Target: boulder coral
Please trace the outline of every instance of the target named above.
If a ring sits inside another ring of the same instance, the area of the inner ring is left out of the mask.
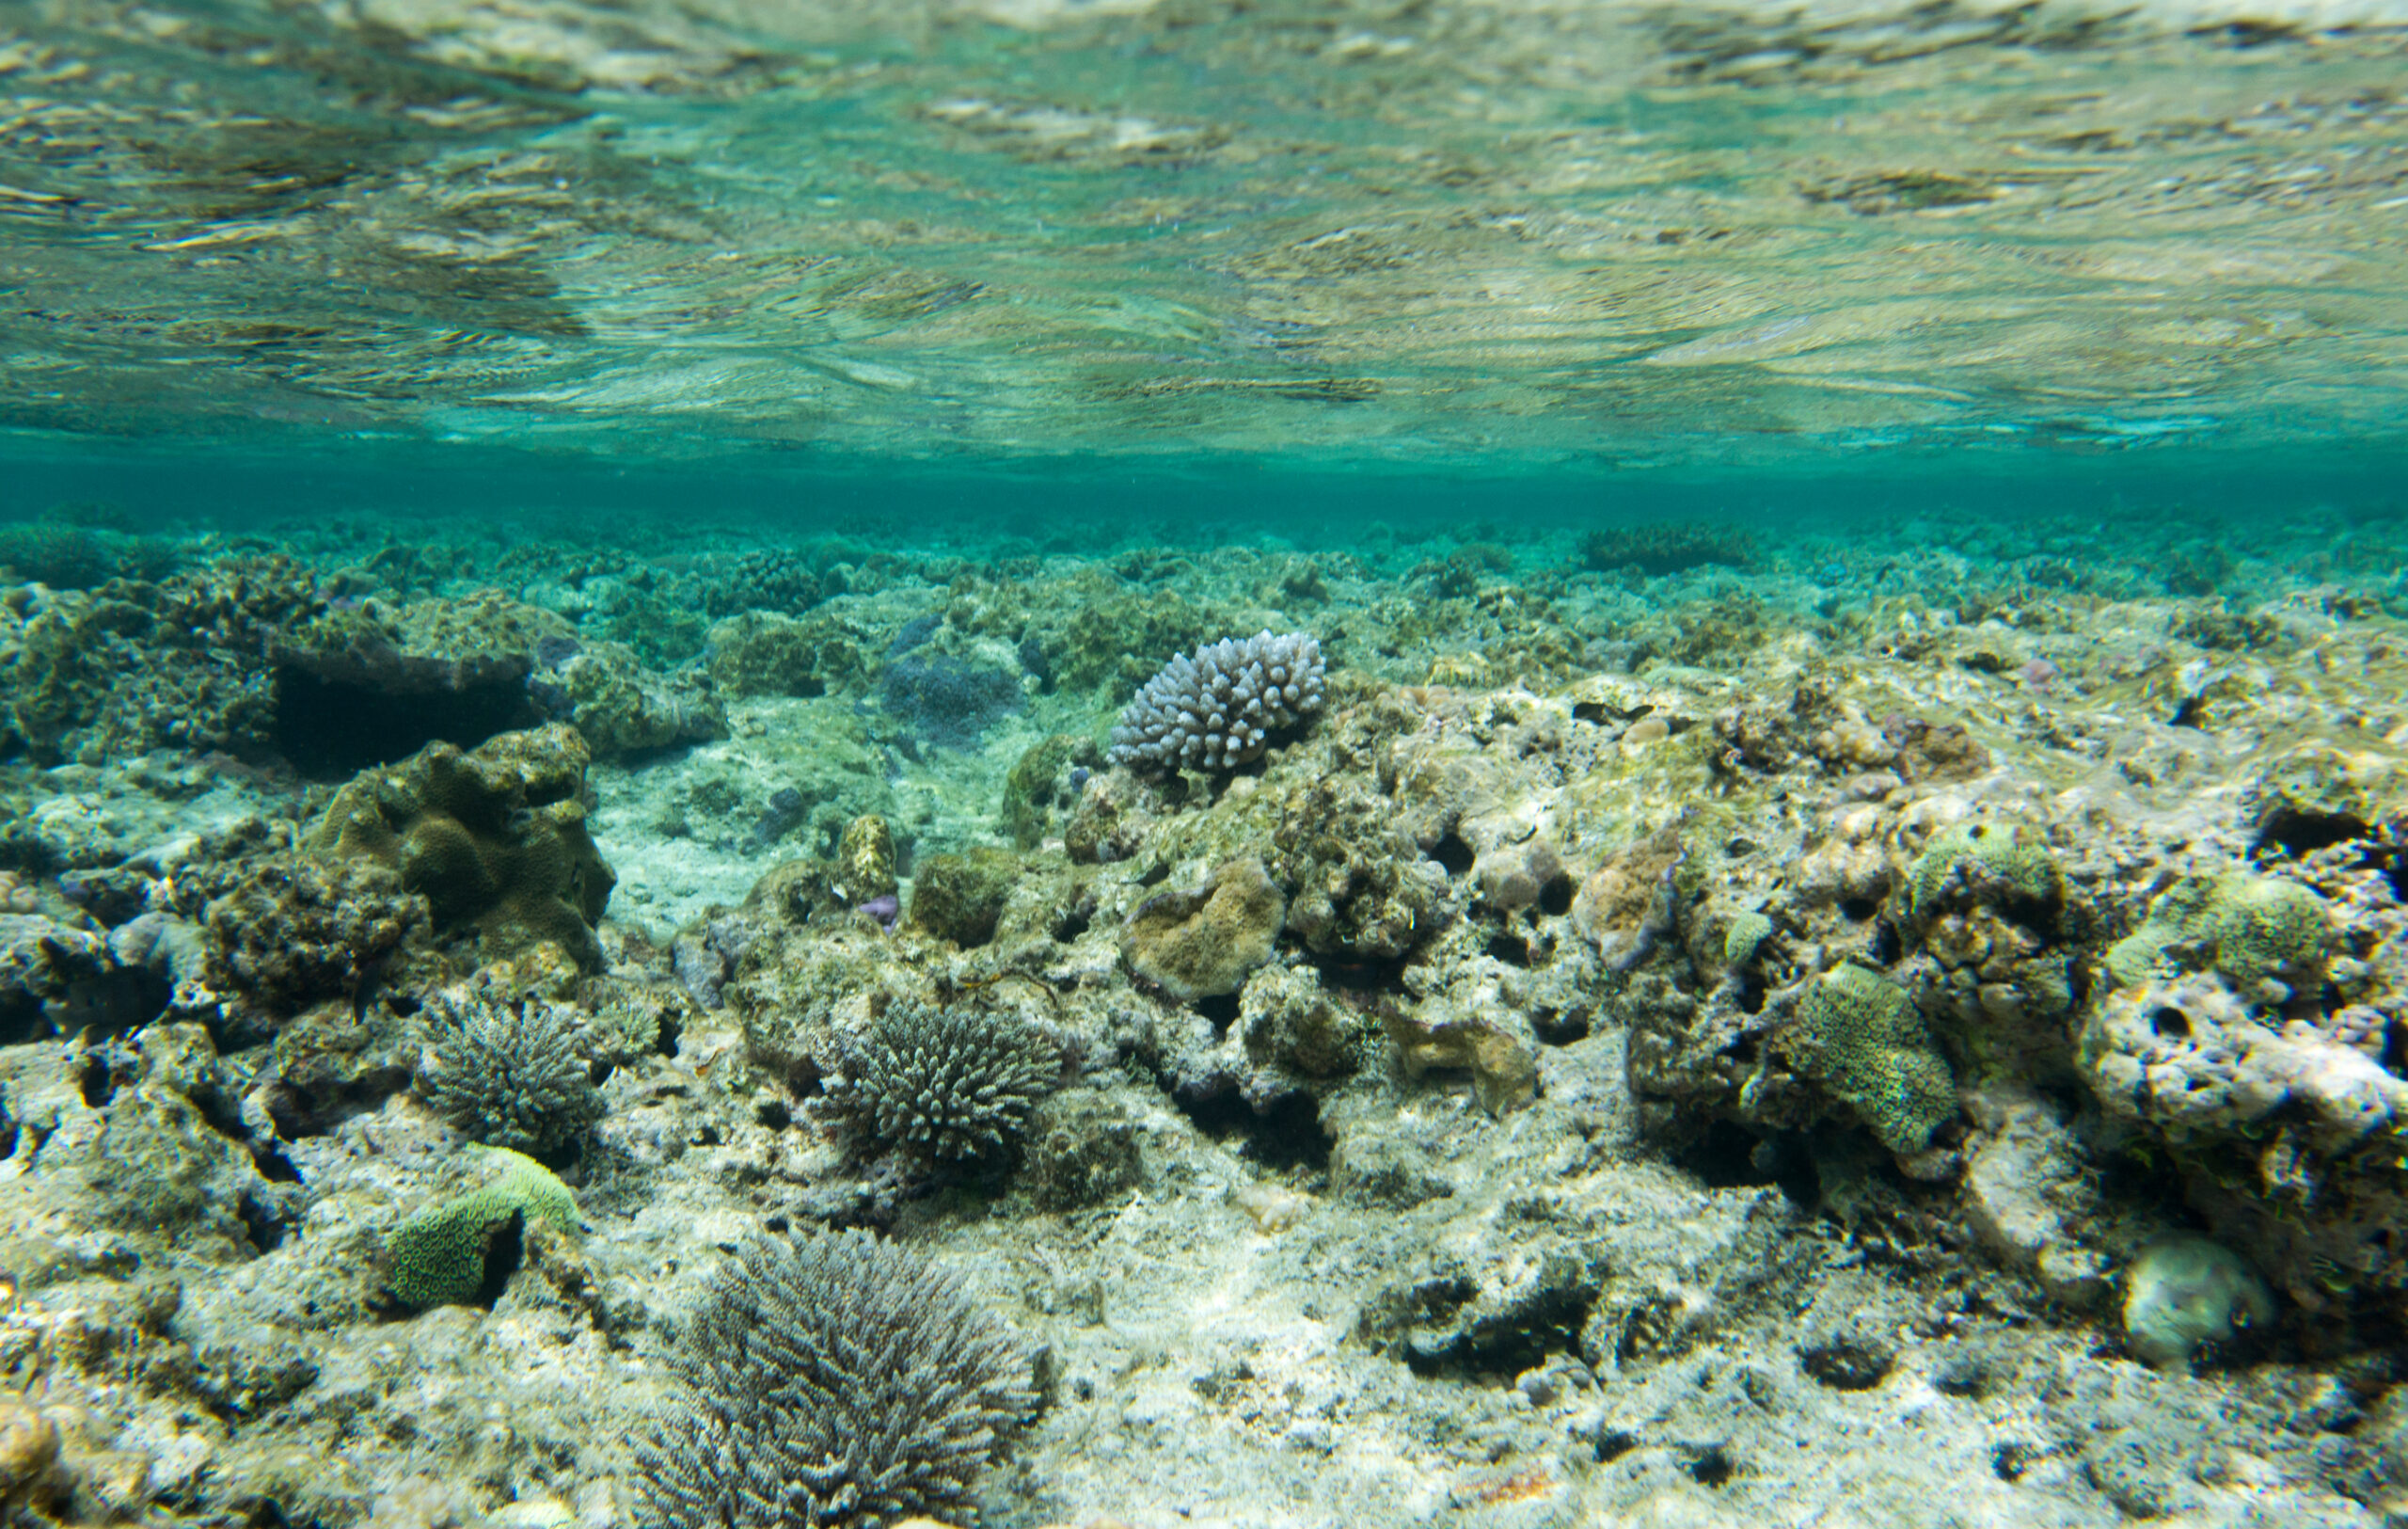
[[[396,871],[403,889],[424,896],[438,932],[473,931],[486,959],[501,959],[540,944],[552,944],[587,970],[598,968],[602,957],[594,932],[616,879],[586,830],[585,785],[588,750],[574,727],[554,725],[499,736],[468,752],[436,742],[398,766],[369,771],[340,790],[307,840],[309,851],[329,860],[366,859]]]

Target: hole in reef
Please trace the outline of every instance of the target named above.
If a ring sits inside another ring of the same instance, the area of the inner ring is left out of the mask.
[[[1735,1001],[1741,1011],[1752,1015],[1761,1013],[1766,1000],[1766,990],[1762,980],[1752,974],[1741,976],[1736,984]]]
[[[524,1254],[524,1211],[518,1211],[495,1225],[488,1235],[484,1262],[484,1276],[477,1293],[475,1304],[490,1309],[503,1294],[509,1280],[522,1265]]]
[[[394,692],[377,685],[328,679],[289,666],[277,672],[274,744],[302,775],[333,780],[406,757],[437,740],[469,749],[500,733],[542,721],[529,695],[523,674],[503,668],[506,677],[450,690]]]
[[[1862,922],[1874,916],[1880,905],[1877,900],[1860,898],[1844,898],[1836,905],[1842,916],[1851,922]]]
[[[1900,938],[1894,927],[1885,921],[1877,924],[1867,952],[1877,965],[1886,965],[1897,960],[1902,952]]]
[[[2344,813],[2326,813],[2286,806],[2270,813],[2260,827],[2254,848],[2259,852],[2276,849],[2292,857],[2303,857],[2328,847],[2366,836],[2369,824],[2355,816]]]
[[[1527,967],[1529,964],[1529,952],[1527,941],[1517,933],[1510,930],[1496,934],[1487,943],[1486,950],[1491,957],[1513,965]]]
[[[2162,1037],[2187,1039],[2193,1035],[2193,1029],[2187,1016],[2180,1010],[2168,1006],[2161,1006],[2150,1014],[2151,1032]]]
[[[1244,1139],[1239,1155],[1265,1168],[1275,1170],[1301,1167],[1316,1173],[1326,1170],[1334,1141],[1319,1122],[1317,1102],[1308,1094],[1298,1092],[1284,1096],[1258,1114],[1233,1088],[1201,1098],[1178,1097],[1178,1106],[1199,1129],[1217,1141],[1235,1136]]]
[[[87,1106],[95,1108],[105,1107],[113,1098],[117,1087],[111,1067],[105,1056],[98,1052],[86,1055],[79,1067],[77,1076],[79,1092]]]
[[[2197,729],[2204,709],[2201,698],[2193,696],[2183,698],[2168,720],[2169,726]]]
[[[1624,1456],[1639,1447],[1640,1441],[1635,1433],[1627,1429],[1612,1428],[1599,1432],[1593,1445],[1594,1457],[1599,1463],[1608,1463]]]
[[[2004,1441],[1995,1446],[1991,1452],[1991,1469],[1999,1480],[2011,1483],[2020,1479],[2039,1452],[2030,1445],[2020,1441]]]
[[[657,1031],[653,1049],[658,1055],[672,1057],[677,1056],[682,1027],[671,1012],[663,1012],[659,1018]]]
[[[1819,1171],[1805,1135],[1783,1132],[1762,1138],[1731,1122],[1714,1122],[1700,1138],[1673,1154],[1674,1163],[1697,1175],[1709,1187],[1723,1188],[1775,1185],[1792,1203],[1809,1207],[1821,1203]]]
[[[1736,1464],[1721,1446],[1708,1446],[1686,1464],[1687,1473],[1702,1485],[1711,1488],[1719,1488],[1728,1483],[1736,1473]]]
[[[1551,916],[1560,916],[1568,913],[1576,894],[1576,886],[1571,875],[1560,873],[1542,886],[1538,905],[1540,913]]]
[[[19,994],[0,1002],[0,1045],[11,1045],[32,1042],[50,1036],[52,1030],[40,999],[29,994]]]
[[[1450,831],[1428,852],[1428,857],[1438,862],[1451,878],[1459,878],[1467,873],[1475,862],[1476,854],[1471,846],[1458,835]]]
[[[263,1202],[257,1197],[246,1194],[239,1200],[238,1212],[248,1239],[261,1254],[273,1251],[284,1241],[288,1230],[284,1220],[274,1206]]]
[[[1588,1038],[1592,1032],[1593,1011],[1585,1001],[1560,1010],[1550,1007],[1539,1007],[1532,1013],[1533,1029],[1538,1039],[1545,1044],[1560,1046],[1571,1044]]]
[[[1241,995],[1235,993],[1209,995],[1196,999],[1193,1004],[1194,1009],[1212,1023],[1217,1030],[1225,1031],[1239,1016],[1241,1008]]]
[[[1055,942],[1068,944],[1074,941],[1090,928],[1092,920],[1091,911],[1085,907],[1077,907],[1070,910],[1054,925],[1050,935]]]

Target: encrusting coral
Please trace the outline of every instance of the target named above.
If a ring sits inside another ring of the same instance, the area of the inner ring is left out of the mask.
[[[578,1231],[578,1210],[573,1194],[548,1169],[518,1153],[500,1148],[478,1148],[483,1156],[477,1166],[490,1176],[485,1184],[416,1212],[389,1234],[383,1274],[388,1290],[404,1306],[425,1307],[476,1300],[488,1282],[493,1254],[506,1240],[523,1237],[538,1221],[572,1237]]]

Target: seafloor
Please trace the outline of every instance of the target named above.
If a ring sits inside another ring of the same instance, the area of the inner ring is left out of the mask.
[[[2366,1525],[2408,1523],[2408,1394],[2397,1390],[2408,1263],[2408,530],[2293,502],[2256,515],[1909,516],[1851,529],[1795,521],[1450,533],[1368,524],[1352,548],[1083,544],[1076,534],[768,542],[616,526],[572,540],[357,515],[244,534],[144,534],[87,505],[0,528],[0,1510],[11,1523],[598,1526],[661,1521],[638,1449],[690,1407],[669,1365],[729,1255],[754,1238],[865,1226],[925,1254],[1006,1332],[1037,1402],[1001,1430],[969,1508],[990,1524],[1267,1525]],[[1145,775],[1106,755],[1119,709],[1175,653],[1262,629],[1319,639],[1328,703],[1234,772]],[[1044,1075],[972,1142],[892,1136],[857,1107],[866,1049],[925,1006],[1042,1050]],[[476,1025],[525,1024],[576,1059],[569,1083],[463,1104],[457,1038]]]

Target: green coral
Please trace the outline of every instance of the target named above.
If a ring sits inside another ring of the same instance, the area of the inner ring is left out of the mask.
[[[2324,900],[2309,887],[2282,879],[2231,875],[2184,878],[2155,900],[2142,927],[2111,948],[2104,964],[2119,984],[2129,986],[2177,978],[2197,962],[2212,967],[2246,993],[2267,979],[2314,966],[2324,955],[2327,925]]]
[[[1731,919],[1726,929],[1723,948],[1724,961],[1733,967],[1745,967],[1753,961],[1766,939],[1773,933],[1775,926],[1770,918],[1762,913],[1751,910],[1737,913]]]
[[[2038,836],[2018,825],[1979,822],[1953,827],[1936,836],[1908,869],[1907,887],[1909,916],[1923,920],[1949,901],[2017,904],[2038,909],[2062,900],[2062,878],[2047,845]]]
[[[573,1235],[578,1227],[578,1211],[573,1194],[553,1173],[532,1159],[504,1148],[470,1149],[499,1171],[497,1176],[477,1188],[416,1212],[397,1228],[388,1242],[386,1281],[391,1292],[402,1303],[420,1308],[473,1301],[486,1282],[488,1259],[498,1238],[541,1219]]]
[[[1956,1114],[1954,1073],[1936,1048],[1920,1011],[1905,990],[1861,966],[1844,964],[1814,982],[1806,999],[1802,1015],[1823,1078],[1893,1152],[1908,1155],[1926,1149],[1932,1133]]]

